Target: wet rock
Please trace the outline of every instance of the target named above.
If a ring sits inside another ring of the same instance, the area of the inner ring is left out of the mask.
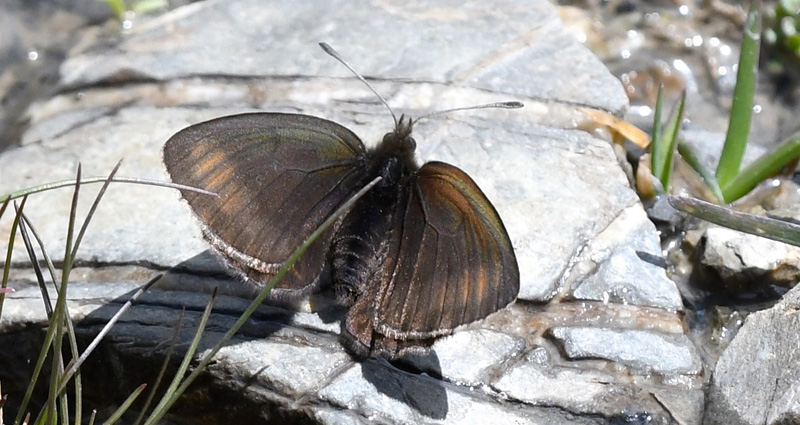
[[[197,2],[137,27],[110,49],[108,40],[87,40],[62,66],[59,95],[37,103],[26,112],[32,119],[22,147],[0,155],[0,193],[46,181],[70,179],[80,161],[85,175],[104,174],[123,156],[122,175],[166,180],[160,149],[169,136],[195,122],[244,111],[263,110],[313,114],[344,124],[370,144],[391,128],[391,120],[371,93],[316,47],[318,40],[332,43],[399,111],[418,116],[430,110],[510,99],[525,101],[525,110],[482,110],[423,120],[415,126],[419,158],[448,161],[466,170],[496,206],[510,234],[521,269],[522,287],[518,303],[436,342],[429,354],[391,364],[380,360],[354,361],[338,343],[339,315],[311,303],[296,311],[262,305],[203,375],[203,384],[187,394],[176,409],[183,419],[212,418],[221,423],[249,423],[268,420],[296,423],[602,423],[650,418],[651,423],[671,423],[671,406],[695,408],[681,412],[687,423],[697,423],[701,372],[681,334],[680,297],[660,266],[658,239],[607,142],[573,128],[581,116],[576,104],[620,113],[627,105],[619,83],[562,28],[553,6],[544,1],[479,5],[464,12],[462,3],[410,2],[400,9],[384,4],[354,6],[346,2],[269,3],[241,0]],[[158,271],[172,270],[112,328],[94,366],[86,365],[86,380],[99,376],[107,382],[87,405],[115,404],[123,393],[155,377],[182,310],[187,309],[177,351],[184,351],[213,288],[221,290],[200,350],[207,350],[236,319],[256,290],[228,276],[208,249],[189,210],[172,190],[114,183],[103,200],[79,251],[78,265],[90,266],[74,271],[69,305],[85,344],[133,289]],[[23,339],[39,333],[45,318],[19,241],[15,249],[14,288],[0,319],[0,337]],[[62,255],[71,190],[30,197],[26,210],[56,261]],[[614,352],[603,352],[588,343],[593,332],[619,342]],[[604,361],[557,349],[569,339],[592,355],[605,354]],[[547,329],[576,327],[585,333],[553,340]],[[652,341],[651,354],[630,360],[623,356]],[[87,184],[78,211],[87,211],[93,189]],[[0,238],[8,238],[8,214],[0,224]]]
[[[800,344],[800,292],[796,287],[786,295],[783,300],[770,309],[750,314],[736,336],[717,362],[709,390],[705,416],[707,424],[765,424],[772,425],[796,423],[800,417],[800,402],[799,393],[800,371],[797,348]]]
[[[791,287],[795,285],[800,278],[800,248],[787,244],[725,228],[709,227],[705,232],[699,246],[698,258],[701,264],[714,270],[725,284],[727,290],[735,290],[743,288],[750,288],[772,284]]]
[[[594,2],[581,2],[582,11],[571,7],[561,13],[579,39],[592,49],[622,81],[631,101],[631,108],[625,119],[643,128],[651,127],[657,89],[663,83],[665,105],[676,105],[683,91],[687,93],[686,118],[708,130],[724,134],[728,126],[729,107],[732,101],[741,41],[747,9],[741,2],[727,1],[699,2],[684,1],[646,2]],[[797,131],[797,123],[791,118],[797,115],[797,104],[788,98],[787,93],[796,93],[796,78],[783,75],[769,75],[775,67],[763,66],[755,99],[753,122],[750,131],[751,144],[772,146]],[[761,62],[782,62],[775,53],[764,49]],[[775,8],[775,1],[765,2],[764,13]],[[559,1],[558,4],[575,4],[570,1]]]

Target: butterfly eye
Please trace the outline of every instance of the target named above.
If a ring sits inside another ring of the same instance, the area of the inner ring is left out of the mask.
[[[406,140],[407,145],[410,150],[415,150],[417,145],[415,139],[412,137],[407,137]]]

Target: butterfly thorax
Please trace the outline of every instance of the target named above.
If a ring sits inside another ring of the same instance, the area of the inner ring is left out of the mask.
[[[386,134],[381,142],[371,153],[366,182],[379,175],[383,179],[360,199],[344,219],[334,239],[330,253],[332,269],[332,287],[338,303],[347,306],[352,305],[359,296],[365,292],[370,284],[378,284],[388,249],[389,233],[401,231],[394,223],[397,218],[402,216],[411,181],[418,167],[414,160],[415,141],[411,136],[412,121],[402,117],[394,131]]]

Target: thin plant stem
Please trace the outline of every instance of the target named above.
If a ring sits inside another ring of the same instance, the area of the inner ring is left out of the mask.
[[[716,172],[716,178],[721,188],[725,188],[738,174],[744,154],[750,129],[758,63],[760,36],[760,20],[759,11],[761,0],[755,0],[752,5],[747,17],[739,62],[733,99],[725,141]],[[731,198],[726,198],[724,202],[732,202]]]
[[[145,423],[145,425],[153,425],[159,422],[174,403],[183,391],[178,392],[178,388],[180,388],[181,380],[185,375],[193,358],[212,310],[217,294],[217,289],[215,288],[201,318],[198,328],[192,341],[188,348],[174,377],[167,389],[164,395],[154,409],[152,414]]]
[[[760,182],[776,174],[783,168],[800,155],[800,133],[796,133],[774,148],[769,152],[750,164],[726,186],[721,189],[728,200],[735,200],[740,198],[749,192]]]
[[[7,288],[14,242],[16,238],[16,232],[19,225],[20,218],[28,196],[24,196],[22,200],[18,209],[17,209],[10,233],[9,242],[3,272],[2,281],[0,284],[0,289],[4,290]],[[0,291],[0,317],[2,317],[2,312],[6,294],[4,291]]]
[[[651,169],[653,174],[657,179],[661,180],[662,171],[664,167],[665,160],[664,157],[665,151],[663,147],[662,117],[663,105],[663,83],[659,87],[654,112],[653,127],[651,143]],[[666,191],[667,186],[662,181],[662,186]]]
[[[134,390],[129,396],[119,407],[104,423],[109,425],[116,423],[129,408],[138,397],[146,388],[148,384],[142,384]]]
[[[209,350],[192,372],[169,397],[165,396],[162,402],[163,406],[157,407],[145,423],[145,425],[152,425],[159,422],[169,409],[200,374],[224,345],[232,338],[267,297],[272,289],[286,274],[314,241],[341,216],[347,211],[369,190],[380,181],[381,177],[376,177],[341,206],[330,216],[298,247],[270,281],[261,291],[245,311],[214,347]]]
[[[155,396],[158,388],[165,375],[179,338],[182,327],[183,320],[185,316],[185,308],[183,308],[176,324],[174,333],[161,368],[144,404],[137,418],[134,422],[134,425],[140,425]]]
[[[78,368],[88,359],[88,357],[99,344],[121,317],[132,305],[135,301],[155,283],[163,276],[160,274],[152,278],[131,297],[115,314],[104,326],[102,330],[98,334],[75,362],[65,373],[60,383],[58,390],[59,393],[63,392],[65,385]]]
[[[786,221],[760,215],[751,214],[735,211],[729,208],[716,205],[694,198],[683,196],[669,196],[668,201],[674,208],[715,224],[747,233],[790,244],[800,247],[800,225]]]
[[[189,186],[174,183],[155,180],[137,178],[121,177],[115,177],[111,182],[120,183],[137,184],[161,187],[173,189],[184,190],[199,193],[211,196],[218,196],[216,193],[209,191]],[[6,195],[0,196],[0,202],[17,199],[23,196],[52,190],[61,188],[74,186],[77,182],[74,180],[68,180],[49,183],[13,192]],[[107,176],[99,177],[88,177],[80,181],[81,184],[86,184],[103,183],[109,180]]]

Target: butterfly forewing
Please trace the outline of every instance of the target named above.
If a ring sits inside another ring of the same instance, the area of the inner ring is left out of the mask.
[[[207,238],[250,278],[264,284],[272,277],[265,268],[277,267],[345,200],[364,183],[365,148],[358,137],[347,129],[333,122],[305,115],[266,113],[258,113],[224,117],[188,127],[170,138],[164,149],[164,161],[174,182],[213,191],[219,198],[186,191],[181,193],[204,224]],[[300,289],[311,284],[323,266],[334,229],[330,229],[312,245],[300,259],[291,274],[277,286],[290,289]]]
[[[390,242],[390,250],[375,310],[376,329],[383,334],[396,339],[429,338],[448,333],[457,327],[483,318],[507,305],[516,298],[519,288],[519,274],[515,256],[507,233],[495,209],[469,176],[457,168],[446,163],[432,162],[424,165],[416,174],[411,183],[404,215],[400,214]]]

